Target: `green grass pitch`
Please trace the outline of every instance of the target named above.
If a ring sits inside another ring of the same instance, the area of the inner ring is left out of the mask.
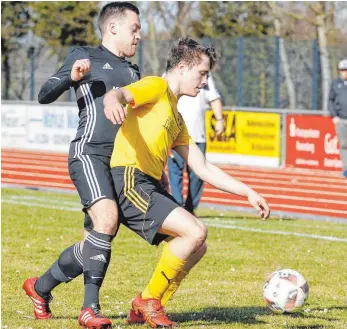
[[[166,307],[173,320],[178,322],[181,328],[209,328],[214,329],[239,328],[332,329],[347,328],[347,224],[330,222],[301,220],[282,220],[274,218],[264,222],[252,216],[218,210],[202,209],[198,213],[209,226],[208,253],[183,283],[180,289]],[[83,232],[79,200],[76,195],[9,189],[2,189],[2,328],[42,329],[47,328],[65,329],[78,328],[77,318],[83,299],[83,281],[81,276],[69,284],[62,284],[53,291],[54,300],[51,305],[54,318],[46,321],[33,320],[33,307],[21,287],[24,280],[29,277],[40,275],[56,260],[62,250],[81,239]],[[144,288],[151,275],[162,248],[152,247],[123,226],[113,244],[112,260],[101,293],[102,312],[112,320],[115,328],[149,328],[145,326],[124,326],[131,299]],[[303,274],[310,286],[309,298],[301,313],[293,315],[274,315],[265,307],[262,297],[263,282],[268,274],[279,268],[292,268]]]

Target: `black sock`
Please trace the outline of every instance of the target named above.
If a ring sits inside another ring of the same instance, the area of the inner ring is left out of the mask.
[[[82,253],[80,250],[80,243],[76,243],[63,251],[56,262],[38,279],[35,285],[35,289],[38,294],[42,297],[48,296],[53,289],[58,285],[63,282],[68,282],[83,273],[83,264]]]
[[[107,271],[111,256],[111,243],[113,236],[97,232],[92,230],[87,237],[84,244],[83,253],[83,269],[84,277],[85,295],[83,307],[87,307],[93,304],[99,304],[99,291]]]

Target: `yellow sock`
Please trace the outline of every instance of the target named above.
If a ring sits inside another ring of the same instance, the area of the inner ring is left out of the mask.
[[[169,248],[169,244],[165,244],[163,248],[162,254],[160,259],[151,278],[149,283],[146,288],[142,293],[142,298],[146,299],[150,298],[161,299],[163,295],[169,286],[172,281],[182,270],[186,262],[178,258]]]
[[[161,304],[164,306],[167,302],[177,290],[179,288],[180,284],[185,277],[187,276],[188,272],[182,270],[171,283],[165,292],[161,299]]]

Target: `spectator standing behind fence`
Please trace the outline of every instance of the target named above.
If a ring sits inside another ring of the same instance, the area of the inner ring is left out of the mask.
[[[339,62],[338,68],[340,73],[340,77],[333,81],[330,89],[329,100],[328,108],[334,124],[335,124],[337,134],[340,144],[340,153],[342,161],[343,167],[343,176],[347,178],[347,59],[344,59]]]
[[[205,111],[210,104],[216,120],[215,129],[216,134],[219,135],[224,131],[224,122],[222,112],[222,106],[221,97],[216,88],[211,73],[207,81],[207,85],[201,89],[199,93],[196,97],[182,96],[178,103],[178,109],[184,120],[188,129],[189,134],[200,149],[205,155],[206,148]],[[184,160],[179,156],[177,152],[173,151],[168,161],[168,167],[171,190],[172,194],[178,203],[188,211],[193,214],[198,205],[203,189],[203,182],[187,165],[188,181],[188,190],[186,199],[184,202],[182,193],[183,183]]]

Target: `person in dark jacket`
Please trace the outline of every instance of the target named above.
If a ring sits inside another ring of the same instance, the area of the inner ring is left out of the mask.
[[[339,62],[338,68],[340,73],[340,77],[332,82],[330,90],[328,107],[332,120],[335,125],[337,134],[340,144],[340,153],[343,166],[343,176],[347,178],[347,59],[344,59]]]

